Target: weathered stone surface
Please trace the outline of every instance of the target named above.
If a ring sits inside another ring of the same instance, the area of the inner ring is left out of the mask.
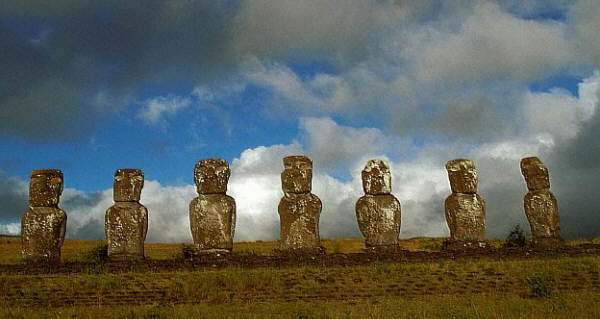
[[[308,193],[304,194],[297,194],[291,193],[285,195],[280,201],[278,208],[280,219],[281,234],[280,247],[283,250],[300,249],[318,249],[320,245],[319,226],[320,215],[322,208],[322,204],[320,200],[316,195]]]
[[[194,174],[199,196],[193,199],[189,206],[190,218],[190,226],[195,245],[200,253],[226,253],[231,251],[233,247],[233,239],[235,231],[236,217],[236,204],[234,199],[226,194],[228,180],[230,176],[230,171],[228,163],[222,159],[206,159],[201,161],[196,165]]]
[[[195,166],[194,175],[198,194],[225,194],[227,190],[227,185],[230,174],[230,169],[228,164],[225,160],[216,158],[212,158],[208,159],[204,159],[198,162]]]
[[[533,244],[539,247],[552,247],[562,243],[562,239],[560,235],[560,220],[557,201],[554,195],[550,190],[550,184],[548,170],[540,160],[536,157],[529,157],[521,160],[521,167],[522,173],[526,181],[529,191],[524,197],[524,209],[530,225],[532,234]]]
[[[451,239],[455,241],[481,241],[485,240],[485,202],[478,194],[453,193],[445,199],[445,205],[446,219],[450,229]]]
[[[63,190],[63,175],[61,171],[56,169],[39,169],[37,170],[32,170],[29,188],[29,207],[57,207],[61,195]]]
[[[373,159],[375,160],[369,160],[364,168],[361,173],[362,180],[363,184],[363,189],[366,195],[372,195],[391,194],[391,174],[389,166],[387,163],[381,160]]]
[[[359,228],[365,239],[365,244],[367,248],[390,246],[397,246],[400,231],[401,217],[401,209],[399,201],[391,194],[391,173],[388,164],[381,160],[373,159],[368,161],[361,173],[363,188],[366,195],[361,197],[357,202],[355,208]]]
[[[284,166],[284,170],[281,175],[282,188],[285,193],[293,193],[295,194],[310,193],[312,188],[312,162],[307,156],[288,156],[283,159]]]
[[[400,233],[401,219],[401,209],[399,201],[391,194],[385,195],[366,195],[360,198],[356,204],[356,214],[359,228],[365,239],[365,243],[366,247],[390,246],[394,246],[398,245],[398,238]]]
[[[545,165],[536,157],[528,157],[522,159],[520,163],[521,171],[525,179],[527,186],[530,191],[548,189],[550,188],[549,172]]]
[[[455,159],[447,162],[446,166],[452,190],[452,194],[445,199],[445,214],[451,236],[449,241],[443,246],[448,249],[475,248],[485,247],[485,202],[477,193],[477,172],[474,164],[471,160],[465,159]]]
[[[25,262],[38,262],[55,263],[60,262],[60,252],[65,236],[67,216],[65,212],[58,207],[59,199],[63,189],[63,175],[60,170],[48,169],[42,170],[32,170],[29,191],[29,209],[23,216],[21,225],[22,257]]]
[[[190,202],[190,222],[193,239],[195,244],[199,250],[208,252],[231,251],[233,247],[233,239],[235,230],[236,216],[236,204],[234,199],[228,195],[220,194],[200,194]]]
[[[132,169],[120,169],[115,172],[114,189],[114,198],[115,204],[106,211],[105,218],[105,231],[107,242],[109,258],[113,259],[126,260],[141,259],[145,257],[144,248],[144,243],[148,228],[148,212],[147,208],[139,203],[139,201],[144,182],[144,176],[142,170]]]
[[[477,183],[478,185],[477,172],[474,164],[471,160],[465,159],[454,159],[446,163],[446,167],[448,174],[452,192],[455,193],[468,193],[473,194],[477,192]]]
[[[142,171],[138,169],[120,169],[115,172],[113,188],[113,197],[115,202],[136,202],[140,200],[141,193],[144,183],[144,176]]]
[[[280,246],[281,250],[319,250],[320,246],[319,227],[319,221],[322,208],[322,204],[319,198],[315,195],[310,193],[311,189],[312,175],[312,162],[307,156],[288,156],[283,159],[284,165],[284,170],[281,175],[282,185],[284,196],[281,200],[278,207],[278,212],[280,216]]]

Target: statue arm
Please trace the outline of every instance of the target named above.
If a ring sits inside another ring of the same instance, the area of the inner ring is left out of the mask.
[[[363,201],[363,197],[362,197],[358,199],[355,205],[355,209],[357,220],[359,224],[359,225],[365,222],[365,216],[364,211],[365,209]]]
[[[395,223],[398,225],[398,229],[400,229],[401,225],[401,205],[398,199],[394,196],[394,200],[396,204],[397,210],[397,214],[395,214],[394,218]]]
[[[25,237],[26,239],[27,235],[25,232],[26,218],[28,212],[27,212],[22,216],[21,223],[21,241],[23,244]]]
[[[550,192],[550,196],[554,209],[552,216],[554,223],[556,226],[556,230],[560,231],[560,215],[558,209],[558,205],[557,200],[555,196],[552,192]]]
[[[112,207],[111,207],[107,209],[105,213],[105,230],[104,228],[105,233],[105,237],[108,242],[109,234],[109,228],[110,224],[109,222],[110,214]]]
[[[60,246],[62,246],[64,242],[66,233],[66,231],[67,215],[63,212],[61,211],[63,215],[63,218],[61,223],[60,232]]]
[[[236,223],[236,203],[234,199],[232,197],[231,199],[232,211],[231,224],[230,235],[231,233],[231,238],[234,238]]]
[[[196,241],[195,234],[195,230],[194,230],[197,225],[198,222],[197,217],[195,211],[195,207],[198,200],[198,196],[190,202],[189,206],[189,210],[190,230],[195,243]]]
[[[477,194],[477,198],[481,205],[482,216],[485,221],[486,211],[486,206],[485,201],[482,197]]]
[[[145,241],[145,239],[147,235],[148,227],[148,211],[146,207],[142,205],[141,207],[142,219],[142,237]]]
[[[455,213],[456,213],[453,207],[449,202],[450,197],[446,199],[445,204],[445,218],[446,216],[447,225],[450,231],[451,237],[454,233],[455,218]]]

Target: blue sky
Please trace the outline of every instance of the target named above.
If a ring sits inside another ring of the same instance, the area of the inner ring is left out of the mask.
[[[142,200],[150,209],[150,241],[189,241],[187,203],[195,196],[192,177],[193,165],[202,158],[222,157],[233,166],[229,192],[238,202],[238,240],[274,239],[278,236],[276,205],[281,194],[279,182],[282,156],[303,153],[313,158],[315,167],[314,191],[324,202],[322,229],[324,237],[359,236],[354,217],[354,203],[361,194],[359,172],[368,158],[384,158],[392,164],[394,193],[403,205],[403,236],[447,236],[442,201],[450,192],[443,164],[454,157],[472,157],[480,169],[480,192],[488,204],[488,236],[503,237],[515,224],[528,225],[521,207],[525,188],[518,167],[519,158],[536,154],[548,165],[563,220],[563,233],[568,237],[599,236],[600,215],[596,196],[577,189],[597,189],[600,176],[597,124],[600,53],[600,7],[593,1],[464,1],[459,4],[441,1],[284,1],[274,2],[252,1],[90,2],[67,1],[56,4],[10,1],[0,13],[0,107],[0,199],[5,210],[0,211],[0,232],[14,232],[27,204],[28,174],[34,168],[62,168],[67,189],[61,202],[70,219],[69,237],[102,238],[103,212],[110,206],[113,171],[126,167],[143,169],[147,181]]]

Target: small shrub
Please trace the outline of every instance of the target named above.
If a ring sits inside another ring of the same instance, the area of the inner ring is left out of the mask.
[[[529,285],[531,297],[538,298],[546,298],[551,297],[553,292],[552,287],[550,281],[545,277],[539,276],[535,276],[526,279],[526,283]]]
[[[509,247],[524,247],[526,244],[526,239],[524,231],[520,226],[521,225],[516,225],[510,232],[506,239],[506,241],[505,245]]]

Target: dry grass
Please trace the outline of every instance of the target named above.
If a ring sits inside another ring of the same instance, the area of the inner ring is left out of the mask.
[[[365,265],[324,267],[318,266],[242,268],[228,267],[219,269],[201,268],[193,271],[104,273],[50,274],[43,275],[9,274],[0,275],[0,318],[214,318],[238,317],[245,318],[471,318],[596,318],[600,317],[600,256],[559,257],[552,256],[523,259],[502,259],[482,255],[478,258],[447,259],[428,262],[395,263],[377,262]],[[101,241],[79,241],[67,240],[63,249],[63,261],[91,261],[89,252],[105,243]],[[0,237],[0,264],[19,264],[20,242],[18,238]],[[328,253],[351,253],[363,250],[362,238],[322,240]],[[168,259],[180,256],[183,244],[147,244],[146,251],[149,259]],[[268,255],[277,247],[277,242],[259,242],[235,242],[234,251],[239,254]],[[413,238],[400,242],[403,248],[413,251],[437,251],[441,248],[442,238]],[[578,241],[567,244],[578,245],[593,241]],[[44,306],[61,306],[49,312]],[[493,246],[500,246],[502,241],[492,241]]]
[[[461,296],[432,296],[406,299],[392,298],[383,298],[376,300],[318,301],[309,303],[303,302],[239,303],[223,305],[206,304],[180,305],[157,304],[144,306],[94,307],[77,307],[56,309],[50,312],[44,309],[32,309],[16,307],[0,307],[0,317],[6,318],[156,318],[304,318],[500,318],[600,318],[600,297],[595,293],[568,293],[548,299],[525,299],[514,296],[483,296],[479,295]]]

